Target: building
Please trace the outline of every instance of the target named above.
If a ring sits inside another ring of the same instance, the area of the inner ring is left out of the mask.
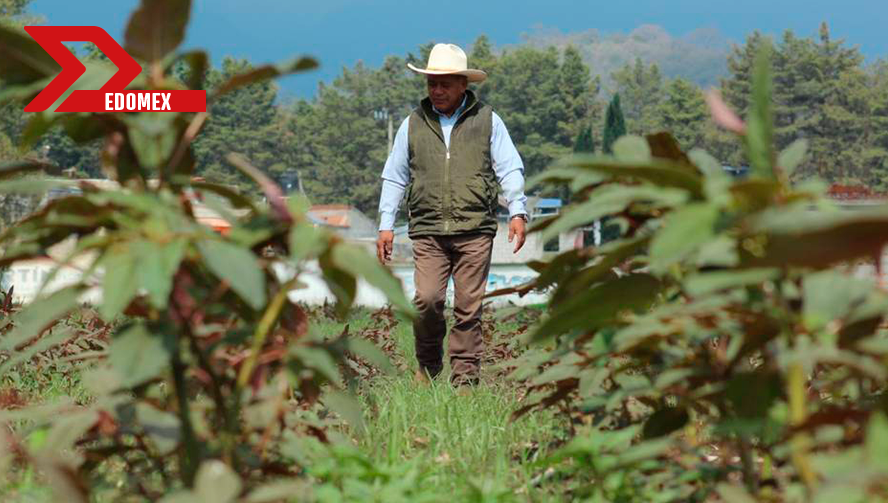
[[[501,196],[499,200],[498,225],[492,256],[492,264],[524,264],[532,260],[546,260],[560,253],[583,246],[583,231],[579,229],[561,233],[557,238],[544,242],[540,233],[528,233],[524,247],[518,253],[514,253],[514,243],[509,243],[509,214],[506,200]],[[560,214],[563,204],[560,199],[529,196],[526,207],[531,224],[545,218],[549,218]]]

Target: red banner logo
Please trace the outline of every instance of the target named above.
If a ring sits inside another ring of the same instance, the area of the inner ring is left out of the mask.
[[[142,67],[102,28],[95,26],[28,26],[24,28],[47,53],[61,65],[62,71],[25,107],[24,112],[40,112],[46,110],[73,85],[87,69],[61,42],[92,42],[118,67],[118,71],[98,90],[74,90],[55,112],[100,112],[131,111],[206,112],[206,90],[128,91],[123,90],[142,72]]]

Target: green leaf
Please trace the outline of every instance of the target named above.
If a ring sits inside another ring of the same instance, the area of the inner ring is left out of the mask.
[[[74,184],[68,181],[55,180],[35,178],[23,178],[25,179],[0,180],[0,194],[12,194],[42,196],[46,194],[49,190],[57,188],[74,187]]]
[[[317,68],[318,64],[315,59],[308,57],[300,57],[287,62],[271,65],[264,65],[239,75],[233,77],[218,87],[212,94],[208,101],[213,101],[217,99],[221,96],[240,87],[291,74],[311,70]]]
[[[582,269],[566,277],[560,278],[551,275],[549,269],[543,270],[537,280],[536,284],[544,288],[557,281],[559,282],[558,288],[553,295],[553,303],[585,291],[592,285],[612,274],[612,268],[646,247],[650,241],[650,237],[643,236],[624,240],[613,241],[602,246],[598,250],[602,258],[593,265]],[[556,265],[554,259],[551,265]],[[571,253],[566,251],[563,255]]]
[[[872,415],[867,427],[866,432],[865,449],[871,466],[884,472],[888,472],[888,458],[885,454],[888,450],[888,419],[882,411]]]
[[[648,418],[644,425],[642,433],[644,439],[650,439],[665,436],[684,427],[689,422],[689,416],[688,412],[685,408],[667,407],[658,410]]]
[[[254,213],[258,213],[258,210],[250,198],[227,186],[205,182],[192,182],[191,187],[204,191],[210,192],[221,197],[229,203],[235,208],[240,209],[248,209]]]
[[[302,220],[292,227],[289,234],[290,257],[295,261],[300,261],[314,258],[321,254],[327,249],[329,238],[325,232],[316,228],[310,223]]]
[[[170,354],[164,335],[151,333],[144,324],[135,324],[112,340],[109,350],[109,361],[112,367],[120,377],[122,385],[126,387],[135,386],[159,376],[170,366]]]
[[[648,162],[652,159],[650,146],[645,139],[638,136],[630,135],[626,135],[617,139],[613,146],[614,156],[621,161],[640,164]]]
[[[543,340],[573,330],[593,330],[613,321],[620,312],[646,309],[654,302],[661,288],[660,282],[652,276],[645,274],[633,274],[595,286],[582,293],[577,294],[554,308],[550,316],[535,330],[532,340]]]
[[[684,202],[687,198],[687,193],[680,190],[657,187],[650,185],[609,185],[594,191],[588,200],[578,205],[571,205],[543,229],[541,239],[545,242],[568,230],[583,226],[607,216],[622,212],[630,205],[636,203],[645,203],[655,208],[676,206]],[[531,229],[532,233],[537,226]]]
[[[322,377],[335,384],[339,384],[342,380],[339,370],[339,366],[329,352],[322,348],[302,346],[291,348],[292,355],[299,360],[302,366],[310,368],[314,370]]]
[[[348,346],[350,351],[377,367],[383,372],[389,374],[394,373],[395,369],[387,355],[374,343],[366,339],[351,336],[348,340]]]
[[[355,429],[359,431],[363,430],[364,426],[362,408],[360,402],[351,394],[339,391],[333,391],[324,394],[323,400],[324,404],[350,424]]]
[[[576,154],[561,161],[559,166],[553,166],[548,168],[541,173],[528,179],[526,186],[526,191],[542,185],[548,184],[569,183],[572,192],[577,192],[591,185],[603,182],[607,179],[606,175],[598,173],[593,173],[579,167],[574,166],[570,166],[570,162],[584,162],[588,159],[597,159],[593,156]]]
[[[152,63],[161,61],[181,44],[185,37],[186,28],[188,24],[191,6],[191,0],[142,0],[140,6],[130,17],[125,36],[125,51],[134,57]]]
[[[298,501],[310,501],[311,487],[310,482],[299,480],[280,480],[282,481],[271,482],[258,487],[249,493],[245,500],[245,503],[277,503],[281,501],[295,500]]]
[[[181,439],[180,424],[179,418],[175,415],[171,413],[159,410],[147,403],[141,402],[136,404],[136,416],[139,424],[146,435],[157,449],[158,454],[164,456],[172,453],[178,445]]]
[[[791,176],[794,171],[804,160],[808,150],[809,143],[807,139],[802,138],[795,141],[784,150],[780,154],[778,158],[778,165],[783,171],[787,177]]]
[[[725,503],[755,503],[756,501],[745,489],[739,486],[726,483],[720,483],[715,487],[718,493]]]
[[[644,136],[649,149],[650,153],[652,157],[674,161],[681,165],[687,166],[690,171],[696,172],[697,170],[688,155],[682,150],[681,146],[672,134],[668,132],[660,132]]]
[[[638,462],[657,457],[664,454],[673,444],[672,439],[666,438],[664,439],[648,440],[632,446],[627,449],[623,450],[619,453],[618,460],[619,464],[624,465],[630,465]]]
[[[161,499],[159,503],[204,503],[191,491],[186,490],[182,490],[168,495]]]
[[[735,414],[740,417],[753,419],[766,417],[767,413],[773,402],[779,398],[782,394],[781,380],[777,374],[761,372],[745,372],[734,375],[727,384],[725,394],[729,402],[733,405]]]
[[[18,346],[36,337],[47,328],[58,320],[62,318],[70,311],[78,306],[78,301],[83,289],[77,285],[60,290],[45,298],[34,301],[15,314],[13,320],[15,327],[0,339],[0,351],[12,352]]]
[[[54,418],[51,426],[46,436],[41,449],[42,451],[58,452],[71,449],[75,447],[75,443],[83,437],[83,435],[95,425],[98,419],[98,413],[94,410],[82,410],[80,411],[69,411],[65,414],[60,415]]]
[[[17,161],[0,164],[0,179],[8,178],[20,174],[41,171],[49,171],[55,167],[51,164],[37,160],[24,160],[22,161]]]
[[[646,163],[634,163],[621,161],[606,157],[587,157],[570,159],[574,166],[615,177],[626,177],[648,182],[661,187],[670,187],[689,191],[694,198],[701,198],[703,194],[703,181],[700,175],[691,172],[685,167],[673,162],[660,159],[654,159]]]
[[[243,485],[238,475],[226,464],[218,460],[207,460],[200,464],[195,480],[195,492],[199,499],[200,503],[229,503],[235,501],[240,493]]]
[[[198,241],[198,247],[205,260],[208,267],[215,275],[226,282],[248,305],[257,310],[262,308],[266,302],[266,280],[255,256],[248,250],[224,241],[212,240]]]
[[[888,208],[835,213],[808,210],[808,215],[797,214],[796,217],[788,220],[782,219],[779,225],[775,223],[760,226],[762,231],[769,232],[761,252],[749,253],[742,257],[742,266],[747,267],[777,267],[796,266],[820,268],[862,257],[868,258],[878,256],[888,241]]]
[[[32,82],[54,76],[61,71],[61,67],[35,40],[22,30],[5,25],[0,25],[0,79],[7,85],[28,84]]]
[[[182,61],[188,67],[188,74],[185,84],[189,89],[196,90],[202,89],[204,84],[204,77],[208,68],[208,57],[206,52],[201,50],[194,50],[179,55],[175,61]]]
[[[684,281],[685,288],[691,296],[701,296],[718,291],[739,287],[758,284],[779,278],[780,270],[775,268],[767,268],[765,269],[752,269],[736,271],[719,271],[693,274]]]
[[[104,273],[102,281],[102,303],[98,309],[103,319],[110,322],[124,311],[138,292],[138,282],[136,272],[135,256],[126,247],[116,247],[109,250],[102,262]]]
[[[149,302],[158,309],[165,309],[172,289],[174,278],[187,247],[187,241],[183,239],[177,239],[170,242],[162,244],[151,241],[139,241],[134,244],[133,250],[138,266],[135,270],[139,285],[147,291]]]
[[[652,239],[650,251],[652,269],[662,270],[672,264],[678,262],[707,242],[713,239],[716,231],[715,227],[719,217],[719,209],[712,205],[705,203],[690,204],[675,211],[668,215],[663,226]]]
[[[804,277],[802,285],[804,304],[802,316],[804,324],[809,330],[814,331],[821,329],[834,320],[839,320],[850,316],[854,307],[862,304],[870,292],[876,288],[874,282],[851,277],[838,271],[829,270],[808,275]]]
[[[340,268],[333,262],[331,249],[329,249],[319,256],[319,261],[324,279],[326,284],[337,300],[336,308],[335,308],[337,316],[343,318],[351,307],[355,299],[357,290],[357,280],[355,275],[345,271]]]
[[[158,169],[161,165],[166,163],[172,155],[178,140],[178,130],[173,123],[176,118],[175,114],[160,112],[143,112],[124,120],[129,125],[128,135],[134,151],[141,164],[147,169]]]
[[[747,132],[746,136],[747,154],[754,173],[764,178],[772,179],[774,175],[772,163],[775,157],[773,147],[772,79],[771,74],[771,56],[772,50],[768,42],[762,44],[759,53],[756,58],[753,75],[752,92],[752,100],[749,117],[747,119]]]
[[[337,244],[332,250],[331,256],[334,264],[351,275],[365,279],[369,284],[380,290],[393,305],[401,311],[407,313],[413,312],[412,304],[407,300],[401,283],[387,268],[380,264],[376,258],[367,253],[364,249],[354,245],[346,244]]]

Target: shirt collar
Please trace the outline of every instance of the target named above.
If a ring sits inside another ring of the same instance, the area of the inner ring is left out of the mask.
[[[462,101],[460,106],[454,111],[453,115],[449,118],[458,117],[465,107],[467,100],[467,94],[464,94],[464,97]],[[438,114],[443,117],[447,118],[447,115],[440,111],[432,104],[432,109]]]

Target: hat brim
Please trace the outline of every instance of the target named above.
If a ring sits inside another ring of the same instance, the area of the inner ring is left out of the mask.
[[[460,71],[444,70],[431,70],[418,68],[409,63],[407,65],[409,69],[417,73],[428,75],[459,75],[466,76],[469,82],[483,82],[487,77],[487,73],[481,70],[469,69]]]

